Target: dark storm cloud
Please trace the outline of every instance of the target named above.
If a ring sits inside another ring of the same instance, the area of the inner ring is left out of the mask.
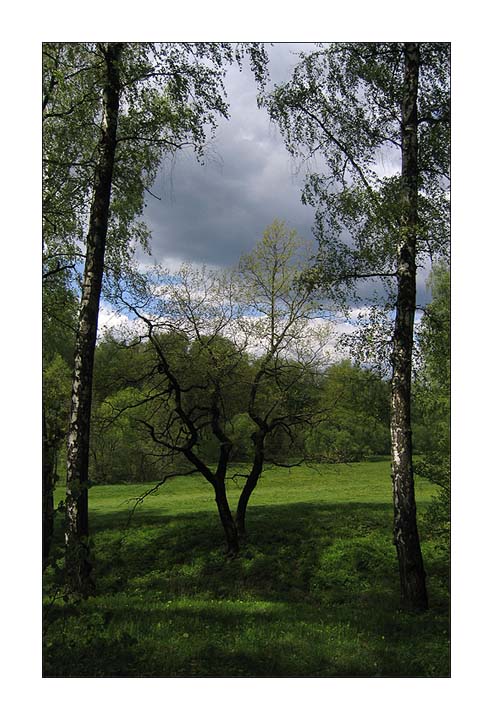
[[[145,218],[152,232],[152,252],[154,260],[175,266],[183,261],[220,266],[235,265],[241,254],[251,250],[267,226],[276,218],[283,220],[306,239],[311,239],[314,210],[301,204],[301,192],[307,167],[296,168],[275,125],[269,121],[266,110],[257,108],[257,87],[250,69],[246,67],[241,71],[232,67],[225,80],[230,108],[230,120],[221,120],[214,140],[208,144],[203,164],[199,164],[191,151],[179,152],[173,162],[165,162],[153,190],[160,200],[148,196]],[[280,43],[268,49],[271,85],[288,80],[297,61],[297,51],[313,49],[312,45]],[[429,293],[425,284],[429,272],[427,268],[418,272],[417,285],[419,306],[429,301]],[[371,297],[375,291],[375,283],[362,283],[362,296]],[[382,158],[383,165],[390,159]]]
[[[153,190],[162,200],[148,196],[145,219],[152,231],[152,256],[158,261],[188,261],[218,265],[233,265],[242,253],[250,250],[274,218],[280,218],[306,238],[310,238],[314,210],[301,205],[300,194],[304,173],[297,174],[277,128],[268,120],[267,111],[258,109],[256,101],[257,89],[252,73],[246,66],[242,72],[231,68],[226,81],[230,110],[230,120],[221,121],[215,138],[207,148],[204,164],[200,165],[191,152],[180,152],[172,164],[165,162]],[[270,70],[273,83],[287,80],[296,61],[295,49],[302,49],[301,45],[282,44],[270,49]]]

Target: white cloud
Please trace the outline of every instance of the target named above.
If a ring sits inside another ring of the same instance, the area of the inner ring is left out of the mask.
[[[142,322],[138,319],[132,319],[112,307],[107,303],[103,302],[100,307],[98,319],[98,341],[102,340],[105,334],[109,332],[119,337],[135,336],[141,334],[145,334],[145,328]]]

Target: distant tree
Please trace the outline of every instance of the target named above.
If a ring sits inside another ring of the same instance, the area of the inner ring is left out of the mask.
[[[124,338],[119,337],[117,333],[106,332],[97,344],[95,354],[93,385],[93,401],[97,407],[108,397],[129,387],[140,389],[151,371],[148,349],[140,343],[125,342]]]
[[[43,480],[42,501],[42,514],[43,522],[42,545],[43,567],[48,564],[54,525],[54,506],[53,491],[58,478],[58,461],[60,449],[66,438],[68,426],[70,403],[70,381],[71,371],[66,362],[60,355],[56,354],[51,361],[43,366],[43,400],[42,411],[43,433],[43,461],[42,476]]]
[[[54,513],[53,490],[58,478],[58,464],[62,446],[66,439],[68,424],[70,396],[70,379],[73,357],[77,311],[77,298],[70,284],[67,271],[56,268],[54,272],[49,271],[49,262],[44,268],[42,291],[42,319],[43,323],[42,342],[42,373],[43,381],[42,404],[42,471],[43,567],[47,567],[54,525]]]
[[[85,595],[91,591],[88,513],[88,468],[93,367],[99,305],[105,264],[117,272],[128,262],[136,242],[147,243],[147,229],[136,220],[143,210],[145,190],[151,186],[163,155],[188,144],[201,153],[205,142],[207,126],[214,127],[216,114],[227,115],[223,84],[224,67],[234,60],[240,60],[245,48],[234,49],[227,43],[164,44],[146,43],[47,43],[44,47],[43,100],[44,140],[44,241],[47,261],[54,262],[53,272],[69,269],[77,271],[76,259],[83,257],[85,262],[76,339],[67,467],[66,570],[68,587]],[[258,79],[263,75],[266,59],[261,45],[254,44],[246,47]],[[84,237],[86,242],[82,254],[80,245]]]
[[[417,369],[415,387],[415,403],[419,412],[424,431],[420,459],[416,463],[416,473],[434,483],[437,488],[437,493],[430,509],[434,534],[441,537],[448,546],[450,541],[451,466],[450,455],[451,433],[450,429],[451,413],[451,372],[450,353],[451,331],[450,302],[450,273],[447,267],[443,265],[435,267],[430,278],[432,301],[426,306],[418,335],[418,343],[420,358]]]
[[[77,319],[78,301],[76,293],[73,288],[68,273],[61,272],[51,276],[47,276],[43,279],[42,288],[42,357],[44,366],[49,364],[58,354],[70,368],[73,362],[75,336]]]
[[[394,506],[394,538],[399,566],[403,605],[419,611],[428,608],[425,575],[416,520],[411,439],[411,373],[416,287],[416,269],[421,257],[447,255],[449,246],[448,189],[450,131],[450,45],[445,43],[335,43],[301,56],[290,82],[276,88],[264,100],[273,119],[277,121],[292,155],[307,160],[321,155],[324,171],[308,175],[302,199],[317,208],[315,231],[320,242],[319,264],[310,281],[326,288],[328,293],[341,285],[356,291],[360,281],[378,277],[386,285],[395,319],[392,334],[392,383],[391,406],[392,471]]]
[[[318,403],[325,408],[327,419],[311,431],[307,439],[308,448],[312,456],[328,462],[355,462],[371,456],[389,454],[390,448],[389,419],[389,384],[371,370],[354,365],[347,359],[331,366],[325,371],[319,392]]]
[[[143,436],[139,421],[145,416],[141,406],[147,402],[146,390],[129,386],[111,395],[108,395],[95,409],[92,420],[92,429],[90,465],[91,484],[105,484],[157,482],[163,473],[169,469],[161,460],[160,454],[154,452],[153,443]]]

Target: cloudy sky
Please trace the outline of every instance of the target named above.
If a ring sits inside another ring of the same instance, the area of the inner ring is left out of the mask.
[[[223,266],[235,264],[241,253],[251,250],[263,231],[277,216],[306,238],[310,238],[314,215],[312,209],[302,205],[300,200],[303,172],[296,174],[296,169],[285,147],[277,127],[270,122],[265,109],[257,109],[257,86],[248,65],[241,71],[235,66],[228,71],[226,85],[230,109],[230,120],[221,120],[215,137],[208,145],[203,166],[199,164],[191,150],[178,153],[173,163],[165,162],[153,190],[160,200],[148,196],[145,219],[152,231],[152,249],[154,258],[159,262],[173,266],[183,261]],[[280,43],[269,49],[271,82],[287,81],[297,60],[295,52],[312,47],[307,44]]]
[[[297,166],[286,149],[277,126],[269,120],[266,110],[257,108],[257,85],[247,63],[242,72],[236,67],[229,68],[226,85],[230,111],[230,120],[221,119],[215,137],[209,142],[203,164],[199,163],[191,150],[180,151],[173,160],[164,162],[152,192],[160,199],[148,195],[145,219],[152,232],[152,259],[174,270],[184,261],[207,265],[230,266],[235,265],[241,254],[251,250],[267,226],[276,218],[283,220],[307,240],[311,238],[315,211],[301,203],[301,190],[307,168]],[[270,84],[289,80],[299,51],[313,49],[313,45],[306,43],[277,43],[268,48]],[[423,304],[429,300],[425,286],[426,273],[422,273],[418,279],[418,304]],[[393,170],[393,158],[381,158],[382,170]],[[150,262],[142,253],[138,258],[144,262]]]
[[[230,119],[220,119],[216,135],[208,144],[203,163],[199,163],[191,149],[181,151],[172,159],[164,162],[152,191],[157,198],[147,194],[144,219],[152,232],[152,258],[139,251],[137,258],[144,264],[157,262],[174,271],[184,262],[224,267],[235,265],[242,253],[251,251],[265,229],[277,217],[306,239],[311,239],[315,211],[301,203],[301,192],[307,167],[296,165],[287,151],[277,126],[270,121],[266,110],[257,108],[257,85],[247,62],[242,71],[235,67],[229,68],[225,83],[230,109]],[[306,43],[277,43],[268,47],[270,85],[289,80],[300,51],[313,49],[314,45]],[[106,304],[102,305],[99,332],[122,321]],[[418,305],[423,305],[430,300],[426,284],[427,272],[422,272],[418,278]],[[383,172],[395,171],[394,158],[380,158]],[[373,294],[374,286],[368,281],[369,294]],[[318,169],[312,160],[311,169]]]

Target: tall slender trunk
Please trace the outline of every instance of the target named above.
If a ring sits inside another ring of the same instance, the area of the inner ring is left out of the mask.
[[[104,267],[104,259],[115,153],[120,90],[118,63],[122,48],[120,43],[108,43],[104,50],[105,68],[106,74],[102,98],[102,119],[98,161],[96,166],[93,197],[90,214],[84,274],[75,351],[70,420],[68,438],[66,518],[66,581],[70,590],[86,595],[91,591],[91,565],[89,549],[88,498],[88,466],[93,367],[100,297]]]
[[[402,164],[402,208],[397,270],[398,284],[392,358],[393,369],[392,384],[391,415],[392,469],[394,518],[394,541],[397,552],[399,566],[402,604],[411,610],[425,610],[428,606],[425,575],[417,526],[413,471],[411,425],[411,378],[414,318],[416,297],[416,237],[418,217],[418,127],[417,100],[420,58],[418,43],[405,43],[405,73],[401,112]]]
[[[263,468],[264,458],[264,450],[265,432],[259,431],[254,434],[254,440],[255,452],[254,459],[251,470],[247,478],[239,498],[236,515],[236,523],[238,531],[240,537],[244,537],[246,533],[245,519],[248,503],[251,495],[256,487]]]

